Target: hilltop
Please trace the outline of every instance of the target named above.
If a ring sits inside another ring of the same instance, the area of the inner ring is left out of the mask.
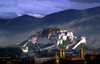
[[[23,51],[23,52],[27,53],[25,52],[34,52],[39,51],[46,50],[50,51],[51,49],[51,51],[55,49],[60,49],[58,48],[64,47],[66,49],[77,49],[81,46],[79,45],[83,45],[83,46],[85,49],[90,48],[92,47],[86,42],[86,38],[84,36],[80,36],[78,37],[74,36],[73,32],[69,31],[65,28],[51,27],[53,28],[46,28],[42,30],[44,31],[40,31],[36,32],[36,34],[30,36],[30,38],[29,36],[27,40],[20,43],[16,43],[16,44],[10,46],[16,47],[20,47]]]

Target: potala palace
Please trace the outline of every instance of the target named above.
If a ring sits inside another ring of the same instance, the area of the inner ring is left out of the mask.
[[[36,34],[32,35],[28,38],[28,40],[22,47],[23,52],[28,52],[28,48],[27,45],[30,41],[31,42],[34,44],[38,43],[45,44],[50,43],[54,43],[54,45],[47,47],[42,49],[41,47],[40,50],[46,50],[51,49],[55,47],[59,47],[58,46],[63,44],[63,42],[69,39],[71,43],[67,45],[65,45],[65,49],[70,49],[68,48],[72,46],[72,49],[76,49],[78,45],[81,45],[79,44],[84,43],[85,45],[86,41],[86,38],[83,36],[77,37],[73,35],[73,32],[69,31],[65,28],[59,28],[55,27],[57,28],[53,27],[51,28],[46,28],[42,31],[37,32]]]

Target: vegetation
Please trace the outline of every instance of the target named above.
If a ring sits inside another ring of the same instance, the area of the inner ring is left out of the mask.
[[[15,47],[1,47],[0,50],[0,57],[12,57],[10,58],[20,57],[22,52],[23,51],[19,48]]]
[[[100,47],[99,45],[100,45],[99,41],[100,43],[100,34],[99,36],[100,30],[100,24],[99,26],[100,22],[100,15],[93,15],[95,16],[90,16],[86,18],[83,18],[74,20],[63,26],[64,27],[69,28],[67,29],[71,31],[75,33],[74,34],[77,36],[81,36],[79,35],[85,36],[88,43],[96,48],[99,47]]]
[[[81,43],[83,44],[81,44],[75,49],[80,49],[81,47],[81,46],[85,49],[93,49],[93,47],[87,43],[85,44]]]
[[[62,44],[57,47],[61,47],[62,48],[66,46],[67,45],[71,44],[70,40],[69,39],[65,41],[63,39],[63,44]]]
[[[43,48],[53,45],[53,43],[43,44],[38,43],[32,44],[34,43],[30,42],[26,45],[28,46],[28,50],[31,51],[36,52],[40,50],[40,48]],[[28,40],[26,40],[24,41],[17,45],[16,44],[10,45],[8,46],[10,47],[14,47],[12,48],[17,47],[21,48]]]
[[[27,46],[29,47],[29,51],[34,51],[35,52],[40,50],[40,48],[43,48],[53,45],[52,43],[44,44],[37,43],[39,44],[36,43],[34,44],[30,42]]]
[[[99,49],[100,49],[100,48],[96,48]]]
[[[24,45],[28,40],[24,40],[26,41],[23,41],[18,44],[18,43],[7,46],[9,47],[20,47]]]

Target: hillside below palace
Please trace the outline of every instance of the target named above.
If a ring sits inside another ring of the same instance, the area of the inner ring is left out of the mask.
[[[48,48],[52,48],[54,46],[55,47],[64,43],[62,42],[65,41],[69,39],[71,41],[69,42],[73,42],[71,44],[67,45],[66,44],[66,48],[67,50],[70,46],[75,45],[71,48],[74,49],[78,46],[78,45],[82,43],[86,43],[86,38],[83,36],[77,37],[73,35],[73,32],[69,31],[65,28],[61,28],[53,27],[51,28],[46,28],[42,31],[38,31],[36,34],[32,35],[28,38],[28,42],[27,42],[25,43],[27,44],[22,45],[25,47],[27,46],[24,46],[28,44],[27,43],[30,42],[32,42],[34,44],[38,42],[42,44],[53,43],[54,43],[54,45]],[[26,49],[22,49],[23,51]],[[47,47],[46,49],[48,49]],[[79,42],[76,42],[77,41]],[[27,48],[27,49],[28,49],[29,48]]]

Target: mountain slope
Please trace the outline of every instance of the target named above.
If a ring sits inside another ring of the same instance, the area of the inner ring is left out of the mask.
[[[67,10],[54,13],[46,16],[42,18],[36,18],[31,16],[25,15],[15,18],[6,20],[2,19],[4,20],[0,19],[0,26],[2,27],[0,27],[2,30],[3,26],[5,30],[10,31],[16,31],[14,32],[18,31],[16,32],[23,31],[28,31],[29,29],[29,31],[34,29],[35,28],[40,27],[38,28],[43,27],[44,29],[44,27],[52,25],[57,25],[57,24],[61,25],[65,23],[67,23],[76,19],[87,18],[87,17],[97,15],[97,14],[100,15],[99,10],[100,12],[100,5],[99,7],[91,8],[92,9],[81,10],[77,10],[71,9]]]
[[[76,19],[83,18],[85,18],[89,16],[98,15],[96,14],[100,15],[99,10],[100,12],[100,6],[98,7],[92,8],[84,10],[77,10],[71,9],[63,11],[57,12],[46,16],[41,20],[45,22],[45,23],[48,22],[47,24],[51,24],[50,23],[54,24],[67,23]]]
[[[100,31],[100,15],[96,15],[94,16],[93,16],[86,18],[79,19],[72,21],[62,27],[65,27],[69,29],[67,30],[73,31],[75,35],[79,36],[82,35],[86,37],[87,38],[87,42],[91,44],[92,45],[97,48],[98,47],[100,47],[100,42],[99,44],[100,38],[100,33],[99,35]]]
[[[27,15],[23,15],[25,16],[18,17],[10,20],[6,22],[6,27],[9,27],[5,30],[10,31],[20,31],[18,30],[23,31],[27,31],[30,30],[28,31],[32,30],[37,27],[38,24],[38,28],[41,24],[38,23],[40,23],[40,19],[38,18],[32,17]]]
[[[34,32],[42,28],[42,24],[40,23],[40,19],[38,18],[33,17],[26,15],[12,19],[6,19],[8,20],[3,19],[0,19],[0,46],[8,45],[11,44],[20,42],[26,40],[30,35],[34,34]]]
[[[9,19],[5,20],[6,19],[0,19],[0,44],[1,44],[0,46],[7,45],[20,42],[26,40],[27,38],[28,37],[33,34],[34,34],[34,32],[42,29],[48,27],[53,27],[51,26],[57,27],[61,27],[63,25],[68,23],[72,21],[76,21],[74,20],[79,21],[77,20],[82,21],[79,19],[83,18],[87,18],[91,16],[100,15],[99,10],[100,12],[100,6],[98,7],[97,7],[85,10],[76,10],[72,9],[58,12],[48,15],[43,18],[39,19],[41,18],[37,18],[26,15],[18,17],[13,19]],[[91,29],[90,33],[91,32],[92,34],[92,30],[96,30],[95,29]],[[84,31],[80,33],[78,34],[83,34]],[[77,27],[77,25],[72,25],[75,26]],[[96,29],[99,29],[98,26]],[[82,22],[81,24],[83,24]],[[88,26],[87,28],[89,28]],[[84,30],[86,30],[85,28]],[[91,22],[90,23],[91,25]]]

